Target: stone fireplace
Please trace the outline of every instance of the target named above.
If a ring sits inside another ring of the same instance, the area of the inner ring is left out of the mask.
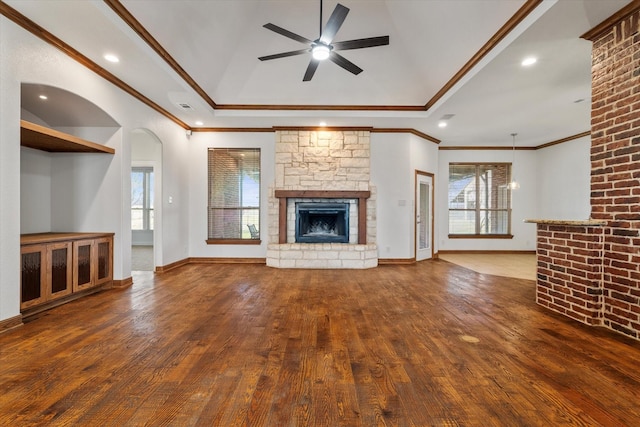
[[[276,172],[275,187],[270,190],[269,225],[269,242],[267,256],[267,265],[282,268],[369,268],[377,266],[378,259],[376,242],[375,191],[370,182],[370,136],[368,130],[352,130],[318,131],[282,129],[276,131]]]

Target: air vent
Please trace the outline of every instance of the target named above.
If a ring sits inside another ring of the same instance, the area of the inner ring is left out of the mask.
[[[178,103],[178,106],[182,108],[183,110],[192,111],[194,110],[192,106],[187,103]]]
[[[451,118],[455,116],[455,114],[446,114],[442,116],[440,120],[450,120]]]

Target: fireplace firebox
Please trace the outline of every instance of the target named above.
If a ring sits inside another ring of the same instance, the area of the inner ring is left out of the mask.
[[[296,203],[295,241],[298,243],[325,243],[329,242],[344,243],[349,243],[349,203],[300,202]]]

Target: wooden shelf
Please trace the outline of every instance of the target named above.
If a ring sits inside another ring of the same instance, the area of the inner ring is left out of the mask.
[[[27,147],[50,152],[74,152],[114,154],[115,150],[109,147],[82,139],[74,136],[23,120],[21,120],[21,145]]]

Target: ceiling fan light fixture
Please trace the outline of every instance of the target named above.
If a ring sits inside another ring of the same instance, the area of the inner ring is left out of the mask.
[[[326,59],[329,58],[330,54],[330,47],[322,44],[316,44],[312,49],[312,55],[314,59],[321,61]]]

